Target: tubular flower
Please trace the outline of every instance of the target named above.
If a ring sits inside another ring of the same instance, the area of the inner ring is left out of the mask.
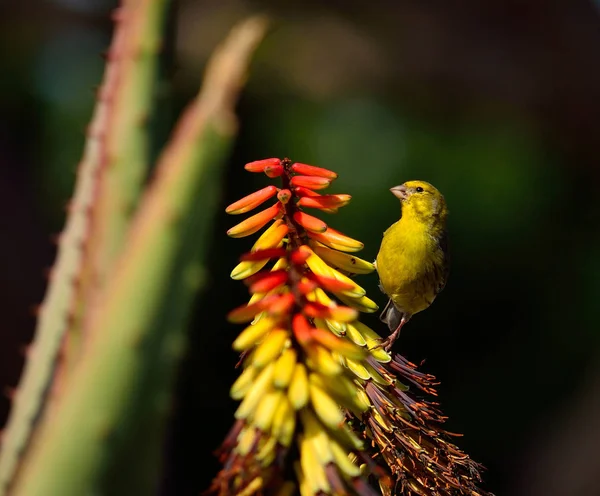
[[[479,480],[479,466],[450,442],[439,425],[445,420],[434,404],[408,392],[411,386],[421,394],[435,395],[435,377],[420,372],[402,356],[388,353],[379,346],[382,337],[358,320],[359,312],[375,312],[378,308],[351,276],[373,272],[374,265],[353,255],[364,244],[337,231],[303,209],[321,210],[330,213],[349,203],[350,195],[317,193],[336,179],[337,173],[318,167],[274,158],[248,163],[245,170],[281,179],[281,189],[270,185],[230,205],[225,211],[232,214],[247,213],[273,198],[275,202],[229,229],[230,237],[245,237],[267,227],[231,273],[231,278],[244,280],[252,296],[247,303],[229,312],[229,321],[247,325],[233,342],[233,349],[241,353],[242,372],[231,388],[232,399],[240,400],[234,424],[218,452],[224,466],[209,489],[218,495],[286,494],[317,495],[333,494],[383,495],[484,495],[475,485]]]

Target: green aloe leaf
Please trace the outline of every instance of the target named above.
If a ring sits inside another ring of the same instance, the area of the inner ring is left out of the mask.
[[[75,190],[69,209],[69,216],[59,242],[57,259],[52,271],[52,277],[39,316],[34,338],[4,433],[0,455],[0,496],[5,494],[14,476],[21,456],[26,450],[36,423],[42,413],[47,391],[58,388],[57,383],[64,379],[63,375],[77,356],[85,310],[89,305],[90,297],[103,281],[95,275],[107,273],[121,245],[147,169],[148,161],[148,139],[144,123],[150,112],[155,83],[154,75],[166,0],[125,0],[115,14],[115,32],[108,54],[108,59],[96,106],[89,128],[82,159],[79,165]],[[66,341],[58,371],[58,379],[52,386],[59,350]]]
[[[213,215],[210,205],[214,200],[216,178],[230,148],[236,129],[234,106],[244,81],[249,58],[263,33],[265,25],[263,19],[251,19],[238,26],[209,63],[201,92],[185,111],[159,160],[155,177],[143,197],[129,229],[124,247],[91,320],[80,360],[65,384],[65,392],[43,425],[34,445],[19,474],[14,495],[54,494],[65,496],[97,493],[108,485],[105,480],[111,472],[111,467],[139,432],[139,426],[143,424],[158,427],[154,432],[146,432],[147,437],[160,444],[162,425],[168,406],[175,368],[183,348],[185,323],[192,299],[202,280],[201,250],[197,246],[206,243],[206,221]],[[212,183],[212,191],[207,194],[206,186]]]

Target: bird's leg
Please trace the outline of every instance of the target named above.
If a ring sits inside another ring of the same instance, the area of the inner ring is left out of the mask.
[[[408,320],[405,315],[403,315],[400,322],[394,331],[383,341],[377,347],[383,347],[386,352],[389,352],[393,346],[399,335],[401,330],[404,325]]]

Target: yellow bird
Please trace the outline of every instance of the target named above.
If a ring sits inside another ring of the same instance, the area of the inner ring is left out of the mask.
[[[432,304],[437,295],[445,286],[449,268],[449,256],[447,244],[446,221],[448,212],[444,197],[435,187],[425,181],[410,181],[389,190],[401,201],[401,218],[385,231],[375,263],[380,281],[380,288],[390,298],[380,317],[389,327],[391,334],[381,345],[387,352],[391,349],[402,328],[413,315],[426,309]]]

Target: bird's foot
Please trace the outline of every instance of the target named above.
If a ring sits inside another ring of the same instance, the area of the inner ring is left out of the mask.
[[[390,352],[395,342],[399,336],[401,330],[404,325],[408,320],[405,315],[404,315],[395,330],[386,338],[381,341],[377,346],[377,348],[382,348],[388,353]]]
[[[389,353],[395,341],[395,339],[391,340],[389,336],[388,338],[383,339],[376,345],[371,349],[377,349],[382,348],[387,352]]]

